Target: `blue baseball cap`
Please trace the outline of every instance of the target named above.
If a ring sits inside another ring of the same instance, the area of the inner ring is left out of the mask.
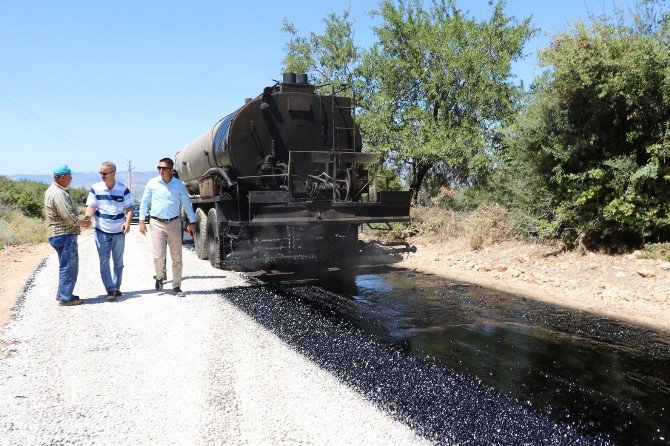
[[[67,164],[62,164],[64,165],[60,165],[54,169],[53,174],[56,176],[62,175],[71,174],[72,172],[70,168]]]

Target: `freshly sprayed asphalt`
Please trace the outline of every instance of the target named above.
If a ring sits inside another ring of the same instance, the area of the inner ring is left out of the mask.
[[[336,316],[328,318],[328,312],[302,303],[300,298],[274,285],[258,284],[255,289],[249,287],[221,290],[222,295],[301,354],[351,387],[381,408],[409,426],[416,432],[438,444],[480,445],[485,444],[509,445],[514,444],[609,444],[606,439],[580,435],[574,424],[557,424],[540,412],[536,412],[507,396],[484,384],[474,376],[449,370],[434,360],[408,355],[403,349],[378,342],[371,336]],[[321,294],[307,299],[328,299],[323,288],[307,286],[301,290],[300,295]]]

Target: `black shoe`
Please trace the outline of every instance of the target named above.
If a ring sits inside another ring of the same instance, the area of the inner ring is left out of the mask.
[[[74,299],[74,298],[68,301],[61,301],[58,303],[62,306],[70,306],[79,305],[84,303],[83,300],[76,298],[78,299]]]
[[[107,301],[114,301],[116,298],[116,291],[108,291],[107,294],[107,298],[106,296]]]
[[[174,287],[173,290],[173,294],[178,297],[185,297],[185,293],[182,291],[180,287]]]
[[[162,291],[163,287],[164,279],[156,279],[155,282],[155,289],[158,291]]]
[[[80,299],[80,297],[76,295],[72,294],[71,297],[71,299],[78,300]],[[56,301],[59,301],[60,303],[60,299],[58,295],[56,295]]]

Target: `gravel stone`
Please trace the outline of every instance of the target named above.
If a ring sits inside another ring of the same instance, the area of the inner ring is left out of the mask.
[[[56,444],[153,445],[365,444],[408,445],[430,443],[400,420],[342,382],[340,378],[291,346],[221,294],[225,289],[248,289],[250,284],[244,276],[212,268],[208,262],[199,260],[192,251],[184,250],[184,298],[154,291],[152,260],[149,237],[142,237],[134,225],[126,243],[123,296],[109,303],[98,272],[98,259],[92,235],[84,236],[79,239],[80,273],[75,291],[87,304],[63,308],[54,301],[57,285],[57,258],[53,252],[34,276],[16,310],[16,316],[0,337],[8,345],[9,357],[0,360],[0,445]]]

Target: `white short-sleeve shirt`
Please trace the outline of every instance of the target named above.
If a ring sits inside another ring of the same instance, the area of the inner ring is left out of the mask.
[[[90,187],[86,205],[95,207],[94,227],[106,233],[114,234],[123,232],[122,226],[125,220],[125,209],[133,205],[133,199],[126,185],[118,181],[116,181],[112,189],[108,189],[104,182],[101,181]]]

